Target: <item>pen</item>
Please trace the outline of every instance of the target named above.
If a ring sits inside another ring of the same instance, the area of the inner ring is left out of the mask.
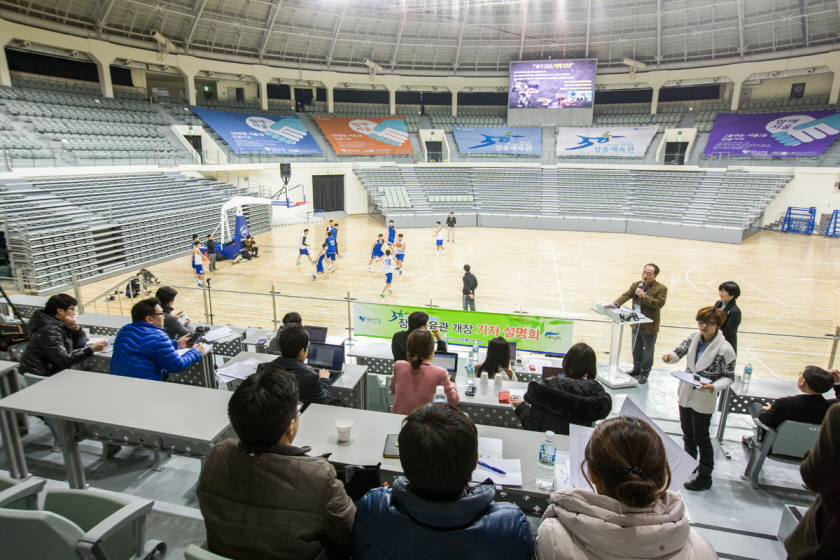
[[[506,472],[498,468],[492,466],[481,461],[479,461],[478,464],[483,467],[489,470],[499,473],[499,474],[506,475]]]

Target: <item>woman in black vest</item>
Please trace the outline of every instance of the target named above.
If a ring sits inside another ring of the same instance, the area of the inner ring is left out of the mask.
[[[730,281],[722,283],[719,287],[720,300],[715,303],[714,308],[721,309],[727,314],[727,319],[720,329],[726,340],[730,344],[737,355],[737,332],[741,322],[742,317],[740,309],[735,302],[740,295],[740,288],[737,283]]]

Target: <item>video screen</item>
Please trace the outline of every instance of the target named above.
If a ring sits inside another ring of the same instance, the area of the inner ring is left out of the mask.
[[[596,69],[597,60],[560,60],[512,62],[510,66],[510,80],[509,109],[534,108],[538,109],[553,108],[559,109],[580,108],[591,108],[593,104]]]

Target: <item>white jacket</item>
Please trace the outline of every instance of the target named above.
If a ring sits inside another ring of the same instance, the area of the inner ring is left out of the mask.
[[[681,496],[673,491],[666,491],[653,506],[646,508],[631,508],[612,498],[581,489],[557,491],[551,495],[551,504],[546,511],[540,526],[536,543],[536,559],[543,560],[715,560],[719,557],[709,542],[689,526]]]
[[[671,353],[672,359],[667,363],[676,365],[684,355],[687,361],[685,371],[698,374],[711,380],[714,387],[714,393],[698,389],[680,380],[678,388],[678,397],[679,405],[706,414],[714,414],[717,395],[728,388],[734,382],[734,367],[736,356],[731,346],[725,339],[722,333],[719,329],[701,356],[700,361],[696,360],[697,350],[701,336],[698,330],[692,333]]]

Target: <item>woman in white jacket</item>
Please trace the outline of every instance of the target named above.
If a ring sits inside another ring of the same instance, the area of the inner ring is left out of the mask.
[[[710,424],[715,407],[717,394],[727,389],[734,380],[735,352],[719,329],[726,321],[726,312],[711,306],[700,308],[696,316],[699,331],[689,335],[672,353],[663,356],[663,361],[673,365],[686,356],[686,372],[708,379],[708,383],[702,382],[698,388],[684,381],[679,381],[678,392],[679,411],[685,451],[695,458],[699,457],[698,476],[684,484],[685,488],[695,491],[711,489],[714,464],[714,452],[710,432]]]
[[[713,548],[701,535],[690,528],[681,496],[667,489],[672,480],[663,443],[651,426],[643,420],[632,417],[617,417],[606,420],[596,427],[586,448],[583,471],[596,492],[581,489],[565,490],[553,493],[539,529],[536,544],[536,559],[541,560],[588,560],[623,559],[714,560],[718,558]]]

